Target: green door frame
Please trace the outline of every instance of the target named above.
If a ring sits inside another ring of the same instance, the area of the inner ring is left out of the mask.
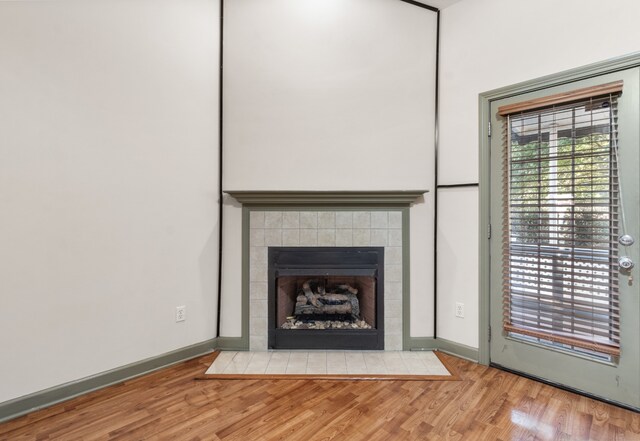
[[[490,362],[490,245],[489,241],[490,229],[490,197],[491,193],[490,182],[490,107],[492,102],[527,92],[531,92],[565,84],[580,80],[620,71],[640,66],[640,51],[629,55],[592,64],[486,92],[479,94],[479,191],[480,195],[479,206],[479,236],[480,240],[479,249],[479,343],[478,362],[487,366]]]

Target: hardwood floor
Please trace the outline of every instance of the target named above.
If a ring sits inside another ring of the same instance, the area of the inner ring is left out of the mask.
[[[445,355],[448,364],[458,371],[461,381],[328,381],[306,380],[198,380],[213,359],[208,355],[68,401],[0,425],[0,440],[138,440],[147,439],[170,440],[368,440],[640,440],[640,414],[577,395],[496,369],[486,367]]]

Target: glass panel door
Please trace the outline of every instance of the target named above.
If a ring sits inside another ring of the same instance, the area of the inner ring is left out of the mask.
[[[634,278],[637,268],[625,269],[620,257],[628,257],[631,262],[638,262],[638,245],[618,240],[624,234],[638,239],[639,149],[639,71],[635,68],[491,102],[493,135],[491,139],[491,221],[493,232],[491,240],[491,331],[490,355],[492,363],[640,409],[640,289]],[[591,98],[500,116],[497,109],[512,104],[622,80],[622,94]]]

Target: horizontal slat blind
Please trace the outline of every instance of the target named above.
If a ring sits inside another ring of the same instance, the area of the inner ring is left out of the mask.
[[[585,95],[587,88],[563,95],[566,99],[562,101],[558,95],[538,100],[538,108],[531,108],[531,101],[500,108],[500,113],[506,115],[503,133],[505,149],[503,173],[503,314],[504,330],[513,335],[527,336],[553,343],[616,356],[620,351],[617,245],[618,231],[618,198],[619,188],[616,159],[617,137],[617,100],[622,84],[614,83],[590,89],[593,96]]]
[[[564,104],[584,99],[590,99],[593,97],[617,94],[621,93],[623,86],[623,80],[585,88],[577,89],[567,92],[550,95],[535,99],[520,102],[499,107],[498,112],[499,116],[504,116],[512,114],[550,106]]]

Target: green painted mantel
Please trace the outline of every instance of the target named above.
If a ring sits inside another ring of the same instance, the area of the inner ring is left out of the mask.
[[[242,204],[257,205],[374,205],[410,205],[429,190],[421,190],[355,191],[277,191],[273,190],[259,191],[224,191]]]

